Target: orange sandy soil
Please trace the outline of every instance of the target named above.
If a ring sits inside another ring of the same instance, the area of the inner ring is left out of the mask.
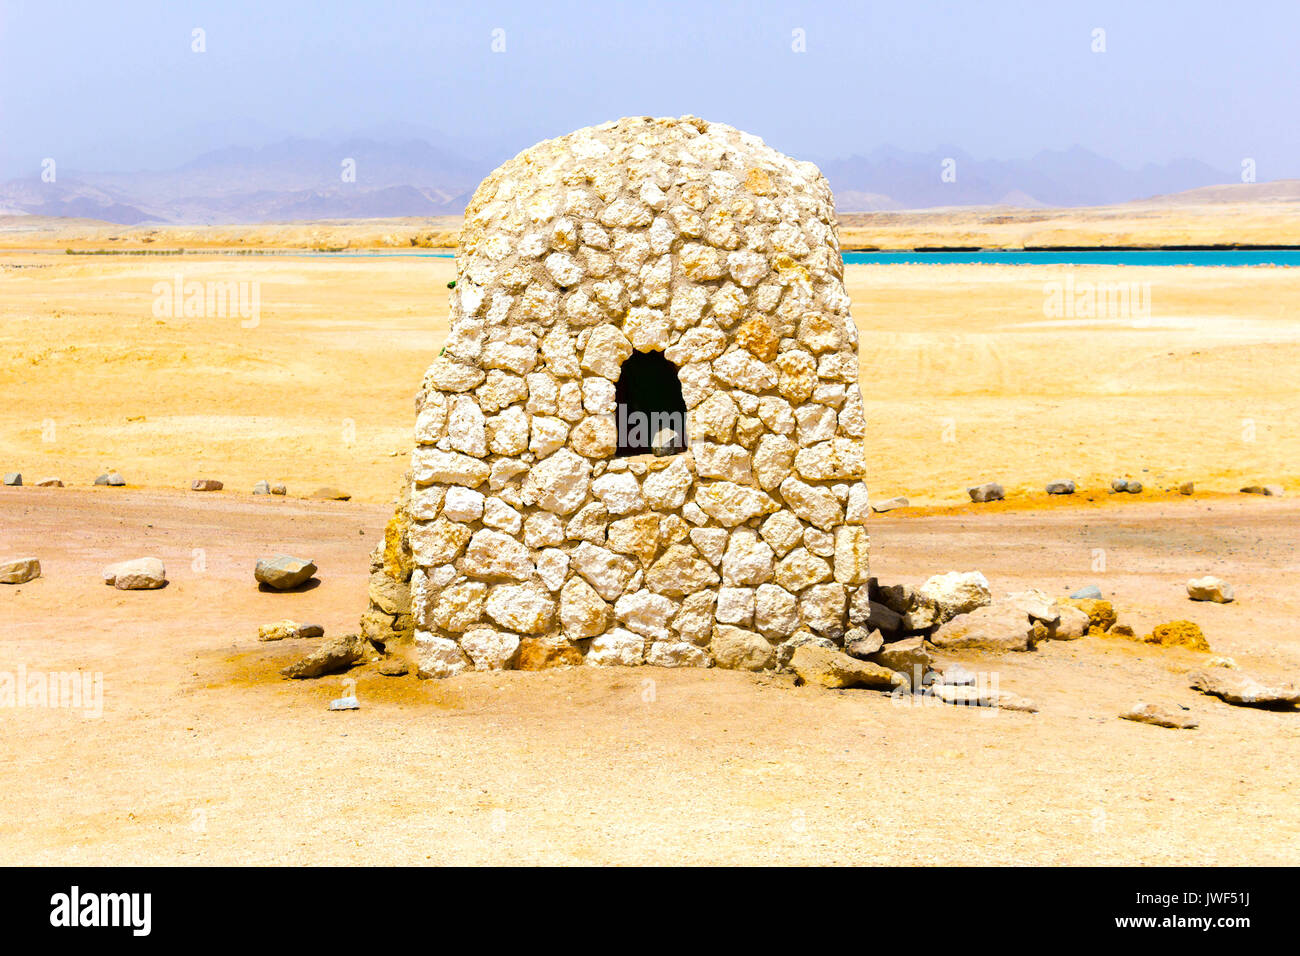
[[[5,552],[40,554],[45,575],[30,584],[0,589],[0,670],[102,672],[103,716],[31,706],[4,711],[0,750],[0,864],[199,863],[354,864],[431,863],[1295,864],[1300,861],[1300,816],[1296,812],[1300,714],[1235,708],[1187,689],[1185,673],[1205,656],[1112,638],[1048,644],[1029,654],[957,655],[971,669],[997,675],[1000,688],[1035,698],[1040,714],[901,705],[876,692],[798,689],[787,679],[713,670],[595,669],[462,675],[446,682],[381,677],[370,664],[351,671],[362,710],[331,714],[325,705],[345,691],[341,676],[290,682],[275,672],[316,642],[257,643],[257,625],[286,617],[323,624],[330,635],[353,629],[364,599],[368,553],[388,517],[382,505],[114,489],[0,488],[0,535]],[[1055,594],[1096,581],[1139,632],[1175,617],[1199,621],[1213,648],[1263,676],[1295,675],[1300,665],[1300,595],[1294,587],[1300,503],[1273,499],[1193,499],[1087,509],[872,518],[873,563],[882,580],[918,583],[935,570],[982,568],[997,593],[1035,585]],[[262,593],[251,578],[256,558],[281,549],[314,557],[321,567],[319,587],[299,593]],[[158,592],[120,592],[99,583],[102,564],[137,553],[163,557],[171,584]],[[1115,715],[1139,699],[1185,704],[1201,722],[1195,731],[1172,731],[1120,720]],[[1231,605],[1191,604],[1182,585],[1205,571],[1230,576],[1239,599]],[[1106,552],[1106,572],[1092,571],[1096,548]]]
[[[1300,270],[1282,268],[970,266],[848,266],[845,273],[861,338],[861,373],[870,427],[868,484],[877,500],[902,494],[920,506],[950,506],[965,500],[965,486],[998,479],[1012,496],[1042,504],[1045,482],[1065,476],[1096,492],[1117,475],[1133,476],[1154,492],[1191,479],[1202,490],[1232,493],[1245,484],[1279,483],[1300,491],[1300,379],[1289,372],[1300,366]],[[6,253],[0,266],[0,471],[21,471],[29,483],[51,475],[81,486],[114,467],[134,486],[184,488],[196,477],[223,479],[229,492],[247,494],[258,479],[287,482],[291,496],[333,484],[366,501],[389,501],[407,465],[416,387],[447,333],[446,282],[454,277],[454,260],[437,258],[95,257]],[[178,273],[185,282],[258,282],[261,309],[256,327],[243,328],[238,317],[156,317],[154,283],[171,283]],[[1067,283],[1149,283],[1151,315],[1080,319],[1045,315],[1052,289]]]

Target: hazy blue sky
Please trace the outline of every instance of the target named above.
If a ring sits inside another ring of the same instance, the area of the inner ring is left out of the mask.
[[[544,137],[623,115],[693,113],[753,131],[784,152],[815,159],[865,152],[883,144],[921,151],[952,144],[980,158],[1008,158],[1079,144],[1129,165],[1189,156],[1234,171],[1244,156],[1257,159],[1259,180],[1300,175],[1300,1],[1038,2],[745,3],[705,0],[677,3],[432,2],[223,0],[219,3],[0,1],[0,176],[35,174],[43,157],[56,157],[63,170],[162,168],[221,145],[256,145],[291,135],[342,134],[412,124],[503,155]],[[194,27],[206,30],[206,53],[190,51]],[[491,52],[493,28],[504,28],[506,53]],[[792,52],[793,30],[806,31],[806,53]],[[1096,27],[1105,29],[1106,53],[1091,52]]]

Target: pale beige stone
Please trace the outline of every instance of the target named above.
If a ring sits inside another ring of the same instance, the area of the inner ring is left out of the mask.
[[[529,549],[512,536],[490,529],[482,529],[474,533],[458,566],[461,572],[469,576],[489,580],[505,580],[526,581],[531,578],[535,570]]]
[[[560,593],[559,618],[565,634],[570,640],[575,640],[593,637],[602,633],[608,628],[611,618],[611,607],[593,587],[580,577],[572,577],[564,585]]]
[[[701,482],[697,487],[694,501],[709,516],[725,527],[733,527],[756,517],[771,513],[779,509],[778,503],[759,489],[726,481]]]
[[[832,567],[826,560],[811,554],[806,549],[798,548],[779,561],[775,569],[775,582],[790,592],[797,593],[807,588],[829,580],[832,576]]]

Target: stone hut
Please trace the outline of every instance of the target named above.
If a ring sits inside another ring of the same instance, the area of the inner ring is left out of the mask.
[[[845,293],[831,190],[814,164],[792,160],[733,127],[687,118],[629,118],[581,130],[527,149],[483,180],[466,211],[450,305],[450,334],[419,389],[410,485],[375,559],[365,635],[380,643],[410,635],[422,677],[451,676],[463,670],[579,664],[778,668],[801,643],[841,644],[856,591],[866,601],[868,492],[862,482],[866,425],[858,377],[857,335]]]

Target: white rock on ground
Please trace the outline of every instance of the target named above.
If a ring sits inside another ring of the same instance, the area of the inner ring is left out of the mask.
[[[977,571],[965,572],[954,571],[932,576],[917,590],[922,600],[936,609],[938,622],[943,623],[960,614],[968,613],[991,602],[992,598],[988,581],[982,573]]]
[[[41,568],[39,560],[33,557],[29,557],[0,562],[0,583],[7,584],[24,584],[41,576]]]
[[[1194,601],[1207,601],[1217,603],[1231,603],[1234,599],[1234,592],[1231,585],[1213,575],[1189,580],[1187,584],[1188,597]]]
[[[111,564],[103,570],[104,583],[122,590],[153,589],[161,588],[167,583],[164,564],[161,560],[153,557],[146,557]]]

